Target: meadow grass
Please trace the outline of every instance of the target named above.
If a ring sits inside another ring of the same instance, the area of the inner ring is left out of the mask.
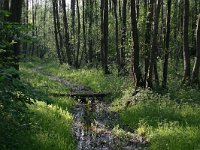
[[[150,91],[142,91],[134,97],[128,99],[132,102],[131,106],[127,107],[120,105],[125,108],[120,108],[116,104],[120,102],[119,100],[111,107],[114,111],[116,106],[116,110],[120,111],[122,125],[126,124],[130,128],[135,129],[135,132],[141,135],[145,135],[149,140],[150,144],[148,149],[157,150],[161,149],[178,150],[196,150],[200,148],[200,135],[199,137],[200,129],[200,108],[198,104],[188,103],[178,103],[172,100],[167,96],[161,96]]]
[[[52,150],[56,149],[61,150],[72,150],[76,147],[74,138],[72,132],[72,127],[73,117],[69,112],[72,108],[75,102],[71,98],[63,97],[53,97],[48,94],[54,92],[68,92],[69,89],[57,81],[51,80],[45,75],[40,72],[37,67],[41,64],[38,63],[28,62],[25,63],[21,63],[20,68],[21,80],[25,83],[29,85],[32,93],[32,99],[35,101],[34,104],[28,105],[28,112],[29,123],[25,124],[28,129],[23,132],[18,134],[18,138],[22,140],[25,143],[18,145],[19,149],[28,149],[33,150],[37,149]]]
[[[53,75],[61,77],[67,78],[78,84],[83,85],[90,88],[91,89],[95,92],[108,92],[112,93],[112,97],[109,98],[114,99],[122,96],[122,92],[129,87],[132,87],[133,89],[133,84],[130,77],[120,77],[115,73],[108,75],[104,75],[103,71],[100,69],[90,68],[92,69],[75,69],[71,68],[67,65],[60,65],[55,62],[51,62],[49,63],[43,63],[46,65],[43,65],[41,64],[36,66],[43,69],[39,70],[41,71],[41,73],[48,75]],[[32,63],[28,64],[25,65],[32,65]]]
[[[180,79],[178,76],[176,81],[171,79],[173,75],[169,74],[170,81],[168,90],[159,92],[162,94],[155,93],[149,90],[142,90],[133,97],[132,95],[134,87],[133,87],[131,79],[128,77],[119,77],[115,74],[107,75],[105,76],[102,71],[95,69],[81,69],[75,70],[66,65],[61,66],[55,63],[48,63],[44,65],[38,64],[25,64],[35,67],[41,67],[40,71],[42,74],[53,75],[64,77],[88,87],[97,92],[110,92],[115,95],[112,98],[112,103],[109,110],[120,113],[120,124],[113,129],[117,133],[123,131],[120,127],[126,126],[129,129],[134,130],[137,134],[144,135],[147,137],[150,143],[148,149],[157,150],[163,149],[164,150],[196,150],[200,149],[200,110],[199,101],[200,93],[197,89],[189,87],[183,87],[180,83]],[[63,105],[62,109],[70,107],[73,105],[69,100],[67,104],[61,97],[57,105]],[[35,86],[42,87],[45,83],[45,81],[42,85],[38,84],[34,85]],[[126,106],[129,101],[130,105]],[[44,81],[49,79],[43,79]],[[57,91],[59,88],[55,88]]]

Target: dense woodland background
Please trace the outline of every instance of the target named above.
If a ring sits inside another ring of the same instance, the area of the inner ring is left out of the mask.
[[[27,103],[32,103],[30,91],[27,90],[27,86],[23,85],[20,80],[25,77],[19,72],[21,64],[30,67],[29,63],[36,60],[40,61],[56,61],[60,64],[62,69],[68,68],[79,71],[79,69],[96,69],[101,71],[105,74],[105,78],[110,75],[116,75],[120,78],[131,78],[132,87],[131,94],[135,90],[134,94],[145,89],[163,94],[170,93],[170,89],[176,90],[176,82],[178,87],[186,90],[180,94],[186,95],[192,93],[186,93],[187,89],[195,90],[197,95],[199,91],[200,48],[200,0],[72,0],[68,1],[64,0],[0,0],[0,85],[2,86],[0,92],[5,94],[0,94],[0,110],[2,118],[9,124],[10,107],[15,110],[19,108],[18,104],[13,106],[13,100],[18,100],[22,102],[19,112],[24,112]],[[125,101],[125,106],[129,105],[130,101]],[[2,129],[5,125],[0,123]],[[113,83],[113,87],[118,83]],[[1,141],[5,140],[2,136]],[[177,100],[180,103],[182,99]],[[17,92],[21,91],[22,95]],[[6,83],[8,87],[5,87]]]
[[[1,38],[3,41],[1,45],[3,50],[10,46],[13,46],[13,55],[24,59],[36,56],[42,59],[45,57],[52,57],[56,56],[61,64],[66,63],[73,67],[78,68],[85,66],[90,67],[97,67],[101,66],[106,74],[111,73],[114,66],[117,70],[119,75],[125,75],[132,68],[133,75],[136,82],[137,86],[148,87],[152,88],[154,83],[159,84],[160,79],[163,87],[167,87],[167,81],[169,61],[171,62],[175,72],[182,63],[184,68],[183,77],[183,81],[186,82],[198,83],[199,61],[199,31],[198,27],[199,21],[198,17],[200,5],[198,0],[191,1],[187,0],[182,1],[164,0],[154,1],[156,0],[133,1],[101,0],[103,1],[91,0],[73,0],[66,6],[65,0],[58,0],[48,1],[37,0],[17,2],[3,1],[1,4],[2,11],[1,12],[2,31]],[[189,62],[196,56],[195,64]],[[158,68],[157,63],[163,66]],[[19,58],[15,58],[16,64]],[[2,59],[5,62],[6,57]]]

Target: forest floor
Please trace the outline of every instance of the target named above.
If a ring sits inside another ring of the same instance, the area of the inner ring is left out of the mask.
[[[103,102],[103,99],[99,100],[96,98],[94,99],[89,99],[85,102],[81,102],[81,100],[76,104],[73,110],[74,121],[73,122],[73,131],[77,141],[78,145],[78,150],[88,150],[95,149],[99,150],[100,149],[109,150],[113,149],[114,150],[119,150],[146,149],[148,142],[146,138],[142,136],[131,133],[123,133],[127,136],[120,136],[114,133],[112,129],[116,126],[119,119],[119,113],[109,111],[110,104]],[[79,93],[84,94],[94,93],[91,89],[82,85],[76,83],[67,78],[56,76],[48,75],[49,79],[52,80],[57,81],[69,88],[72,93]]]
[[[200,93],[199,89],[191,87],[185,87],[179,83],[181,77],[169,74],[169,90],[156,89],[156,91],[145,90],[141,89],[133,96],[133,88],[132,80],[129,76],[123,77],[119,77],[114,73],[105,76],[100,69],[73,69],[66,65],[59,66],[56,62],[36,60],[36,61],[20,63],[20,74],[21,78],[20,82],[23,82],[25,92],[21,93],[32,100],[33,104],[27,104],[27,111],[21,113],[24,119],[18,123],[18,127],[14,124],[17,120],[13,123],[8,120],[13,116],[8,115],[5,121],[0,123],[0,127],[6,130],[0,130],[0,133],[6,136],[0,137],[1,149],[51,149],[63,149],[72,150],[77,148],[82,149],[148,149],[157,150],[161,149],[166,150],[200,150]],[[111,93],[103,101],[95,99],[94,104],[90,100],[86,103],[82,103],[69,97],[57,96],[52,96],[51,93],[69,93],[71,92],[82,92]]]

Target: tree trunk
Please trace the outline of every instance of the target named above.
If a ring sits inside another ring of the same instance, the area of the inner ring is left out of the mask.
[[[65,46],[67,57],[67,63],[70,65],[72,65],[71,51],[70,47],[70,43],[69,39],[70,41],[69,36],[68,25],[68,21],[66,13],[66,4],[65,0],[62,0],[62,4],[63,14],[63,21],[64,25],[65,37]]]
[[[139,65],[139,47],[138,34],[137,23],[136,19],[135,0],[131,0],[131,19],[132,33],[132,37],[133,43],[132,41],[133,46],[132,55],[132,67],[133,67],[132,69],[134,78],[136,85],[136,87],[143,87],[143,81],[142,76]]]
[[[157,0],[157,4],[156,2],[157,5],[155,9],[154,20],[154,25],[153,36],[151,49],[150,56],[150,60],[149,67],[148,71],[147,82],[146,86],[152,88],[153,88],[153,71],[155,63],[156,58],[155,55],[156,57],[157,45],[157,37],[158,33],[159,17],[161,4],[161,0]]]
[[[168,0],[167,5],[167,29],[166,36],[165,51],[164,65],[163,68],[163,78],[162,87],[165,88],[167,87],[168,67],[169,50],[170,37],[170,33],[171,27],[170,29],[171,15],[171,0]]]
[[[116,35],[115,40],[115,47],[116,45],[115,49],[116,47],[117,58],[118,72],[119,75],[121,71],[120,67],[121,67],[120,55],[118,43],[118,21],[117,6],[117,0],[113,0],[114,8],[115,23],[115,31]]]
[[[188,32],[189,18],[189,0],[184,0],[184,9],[183,24],[183,51],[184,67],[184,74],[183,81],[184,83],[188,83],[190,79],[190,61],[189,46]]]
[[[85,12],[85,0],[82,0],[82,23],[83,37],[83,50],[81,54],[80,62],[79,66],[80,66],[83,58],[83,56],[87,51],[87,45],[86,40],[87,42],[86,31],[86,27],[85,22],[86,24],[85,19],[85,15],[86,17]]]
[[[154,9],[153,5],[154,3],[153,1],[155,0],[150,0],[149,8],[146,19],[146,25],[145,40],[145,70],[144,81],[146,82],[148,74],[149,64],[151,45],[151,37],[152,39],[151,33],[152,29],[150,28],[152,28],[153,14],[153,7]]]
[[[199,82],[198,78],[200,65],[200,15],[199,13],[197,21],[196,34],[196,58],[192,73],[192,83],[194,84],[198,84]]]
[[[104,1],[106,0],[101,0],[100,8],[101,20],[101,59],[102,69],[104,69],[104,57],[105,59],[104,52]]]
[[[91,4],[87,7],[89,7],[89,41],[88,45],[89,43],[88,48],[89,46],[88,57],[90,59],[88,59],[91,66],[93,62],[93,35],[92,31],[93,25],[93,6],[94,0],[90,0],[89,2],[91,2],[88,4]]]
[[[23,1],[21,0],[15,1],[17,0],[11,0],[10,3],[9,10],[7,10],[11,12],[11,14],[8,19],[8,22],[15,23],[16,23],[20,24],[21,22],[21,17],[22,9]],[[18,43],[13,44],[12,49],[13,52],[11,52],[11,56],[12,60],[11,65],[13,67],[17,70],[19,70],[19,65],[20,49],[20,42],[19,40],[15,41]],[[17,35],[18,36],[20,36],[18,32]],[[13,40],[13,37],[12,38]]]
[[[125,50],[126,34],[127,27],[126,23],[127,19],[126,14],[127,9],[126,11],[127,5],[127,0],[125,0],[123,1],[122,16],[122,26],[121,30],[122,30],[121,42],[120,57],[120,74],[123,75],[125,74]]]
[[[103,36],[104,34],[103,39],[104,48],[103,53],[104,53],[103,55],[104,57],[102,61],[103,65],[103,69],[105,74],[109,74],[110,73],[108,67],[108,0],[104,0],[104,19],[103,23],[104,21],[103,28],[104,29]]]
[[[59,47],[58,33],[57,24],[56,9],[57,1],[55,0],[53,0],[53,12],[54,26],[54,33],[55,37],[56,47],[58,57],[60,64],[63,64],[63,61],[61,57],[60,46]]]
[[[78,68],[79,68],[79,59],[80,45],[80,31],[81,27],[80,20],[80,15],[79,4],[78,0],[77,1],[77,10],[78,24],[78,34],[77,32],[78,36],[77,34],[78,38],[77,47],[77,51],[75,63],[75,67]]]

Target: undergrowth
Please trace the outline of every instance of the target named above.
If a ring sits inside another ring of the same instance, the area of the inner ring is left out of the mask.
[[[141,90],[132,97],[133,91],[132,80],[128,77],[119,77],[115,74],[107,75],[105,76],[102,71],[95,69],[81,69],[75,70],[66,65],[61,66],[54,62],[40,63],[28,62],[21,64],[21,65],[21,74],[23,82],[27,85],[28,92],[24,93],[36,101],[34,105],[28,105],[25,110],[27,113],[27,108],[30,116],[28,120],[22,128],[26,129],[23,136],[27,138],[28,144],[31,140],[33,149],[55,149],[55,147],[70,149],[75,148],[70,128],[71,128],[72,116],[68,112],[74,104],[74,102],[67,98],[56,98],[49,95],[50,92],[69,92],[68,88],[63,86],[57,81],[52,80],[47,76],[58,76],[69,79],[90,88],[94,91],[99,92],[112,92],[110,110],[113,111],[120,113],[120,123],[112,130],[118,133],[127,133],[124,131],[133,131],[142,136],[146,136],[149,141],[149,145],[148,149],[157,150],[161,149],[165,150],[196,150],[200,149],[200,108],[199,104],[200,100],[200,94],[199,90],[191,87],[182,87],[180,77],[176,77],[176,80],[170,79],[169,90],[153,92],[149,90]],[[12,133],[22,133],[20,132],[12,131]],[[170,73],[169,78],[173,77]],[[14,145],[20,145],[19,143]],[[27,147],[23,147],[25,150]],[[19,134],[14,134],[19,136]]]
[[[24,149],[24,150],[28,149],[32,150],[39,149],[47,149],[45,150],[54,149],[58,149],[62,150],[67,149],[71,150],[76,148],[74,139],[72,135],[72,123],[73,119],[71,114],[69,112],[72,107],[75,103],[69,98],[53,97],[48,94],[51,92],[68,92],[68,88],[56,81],[51,80],[46,76],[37,71],[37,65],[33,63],[21,63],[20,66],[20,80],[12,76],[19,73],[10,69],[6,70],[4,69],[0,70],[0,94],[0,136],[0,149]]]
[[[120,100],[114,102],[111,109],[119,111],[121,115],[121,127],[125,124],[130,128],[135,129],[135,132],[143,136],[147,136],[149,140],[150,144],[149,145],[149,149],[158,150],[158,149],[183,150],[196,150],[200,148],[200,135],[199,137],[200,129],[200,108],[198,104],[194,103],[184,102],[178,103],[171,99],[169,95],[162,96],[151,91],[146,90],[142,90],[133,97],[126,95],[126,101],[130,102],[129,106],[122,105]]]

